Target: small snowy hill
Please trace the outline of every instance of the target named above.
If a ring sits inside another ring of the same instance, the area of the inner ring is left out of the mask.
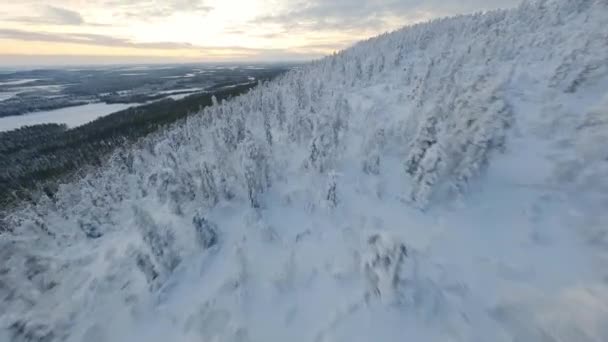
[[[523,4],[517,9],[438,20],[380,36],[294,71],[239,98],[210,107],[194,117],[142,141],[136,149],[118,152],[105,168],[61,189],[56,197],[12,213],[0,241],[0,341],[350,341],[608,341],[608,54],[608,2],[604,0],[557,0]]]

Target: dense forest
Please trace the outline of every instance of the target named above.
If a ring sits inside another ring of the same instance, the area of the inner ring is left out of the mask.
[[[28,126],[10,132],[0,132],[0,210],[13,206],[20,200],[35,201],[41,191],[52,198],[59,180],[73,175],[87,167],[98,166],[118,147],[134,142],[150,133],[199,111],[203,108],[212,104],[215,99],[219,101],[243,94],[258,83],[250,83],[217,89],[211,92],[192,95],[180,100],[167,99],[142,106],[130,108],[101,118],[79,127],[68,129],[65,125],[51,124]]]

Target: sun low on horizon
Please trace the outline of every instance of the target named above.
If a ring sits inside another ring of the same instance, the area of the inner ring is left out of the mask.
[[[0,65],[138,62],[302,61],[314,59],[345,48],[357,41],[410,24],[448,15],[476,12],[503,7],[512,7],[518,3],[514,0],[469,0],[455,2],[406,0],[402,1],[384,0],[338,0],[334,1],[264,0],[57,0],[48,2],[36,0],[22,1],[8,0],[0,4]]]

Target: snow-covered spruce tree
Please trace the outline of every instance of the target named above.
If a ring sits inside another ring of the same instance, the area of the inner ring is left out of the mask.
[[[445,199],[445,191],[463,192],[471,182],[475,182],[495,155],[507,149],[512,125],[528,126],[528,115],[539,114],[551,124],[531,128],[549,137],[548,125],[569,133],[572,141],[559,142],[576,150],[555,175],[555,184],[574,189],[604,189],[598,180],[605,179],[605,153],[602,149],[604,102],[590,115],[578,112],[590,101],[596,101],[608,74],[606,36],[608,6],[604,0],[559,0],[525,3],[517,9],[434,20],[359,43],[349,49],[298,68],[241,96],[215,105],[146,138],[115,156],[97,171],[84,173],[82,178],[60,186],[55,196],[12,212],[7,219],[11,226],[0,234],[0,255],[7,266],[0,268],[1,328],[9,328],[11,341],[27,341],[40,336],[66,336],[74,325],[86,330],[95,306],[114,299],[127,308],[148,295],[149,288],[161,288],[177,267],[217,250],[228,266],[237,258],[239,267],[216,285],[223,291],[237,291],[247,299],[250,264],[258,261],[250,250],[271,249],[277,260],[290,259],[281,251],[306,244],[307,235],[273,226],[272,240],[233,229],[244,212],[262,226],[266,209],[278,202],[305,217],[319,214],[311,203],[327,201],[336,207],[324,216],[338,215],[351,202],[348,196],[374,192],[369,180],[381,179],[387,183],[383,199],[388,201],[404,188],[415,206],[425,209]],[[368,249],[382,252],[363,262],[370,266],[369,293],[385,292],[400,298],[409,280],[410,260],[400,248],[404,243],[388,240]],[[602,218],[588,219],[589,239],[603,236]],[[296,275],[308,279],[323,275],[323,268],[314,266],[314,277],[294,269]],[[543,106],[522,109],[519,102],[539,100]],[[371,205],[359,216],[375,215],[375,205]],[[328,172],[333,170],[343,175],[333,183]],[[214,310],[225,301],[202,303]],[[259,240],[281,243],[250,247]],[[564,98],[577,105],[564,110]],[[328,235],[311,233],[318,243]],[[341,278],[340,270],[332,270],[331,279]],[[359,223],[352,221],[347,230],[356,231]],[[604,205],[603,197],[598,196],[595,206]],[[288,197],[294,200],[282,202],[274,199]],[[382,266],[387,256],[391,267]]]
[[[193,218],[192,222],[196,231],[197,240],[203,249],[207,249],[217,244],[218,240],[218,230],[217,225],[211,222],[203,216],[201,212],[197,212]]]
[[[338,188],[338,180],[339,176],[336,172],[332,171],[328,173],[328,177],[327,181],[326,190],[325,200],[329,208],[334,208],[338,205],[339,201]]]
[[[175,239],[174,234],[176,233],[169,227],[156,224],[153,218],[144,209],[134,206],[133,213],[137,227],[141,230],[141,234],[144,244],[147,248],[150,255],[161,270],[166,274],[174,270],[181,261],[179,254],[175,249],[174,243]]]
[[[216,205],[219,200],[219,196],[215,179],[212,169],[208,162],[203,162],[199,168],[194,172],[196,172],[200,182],[199,191],[206,207],[212,207]]]
[[[246,136],[241,148],[241,166],[247,190],[249,201],[252,207],[257,208],[261,207],[260,197],[270,185],[270,173],[268,161],[268,153],[265,148],[264,144],[257,140],[249,130],[245,136]]]
[[[430,116],[421,126],[417,135],[417,137],[409,148],[409,156],[405,163],[406,172],[413,176],[417,174],[421,163],[430,148],[437,144],[438,137],[437,128],[437,123],[438,119],[434,116]]]

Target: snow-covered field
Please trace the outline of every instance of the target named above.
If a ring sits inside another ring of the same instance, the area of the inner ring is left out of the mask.
[[[605,146],[608,134],[608,3],[603,0],[556,0],[523,5],[519,9],[435,21],[371,39],[339,54],[300,68],[239,98],[216,105],[170,129],[149,137],[131,150],[118,152],[106,167],[77,182],[63,185],[56,197],[16,211],[8,218],[0,243],[0,341],[417,341],[608,342],[608,157]]]
[[[170,98],[174,100],[179,100],[191,95],[198,93],[203,92],[205,88],[200,87],[196,88],[197,87],[193,88],[187,88],[166,90],[158,92],[157,94],[162,95],[167,95],[167,98]],[[188,93],[178,94],[174,94],[180,92],[186,92]]]
[[[15,96],[21,92],[19,91],[12,91],[8,92],[5,91],[1,92],[0,93],[0,101],[3,101],[11,98]]]
[[[49,123],[67,124],[68,127],[76,127],[92,121],[100,117],[128,108],[138,104],[118,104],[93,103],[89,104],[63,108],[52,110],[35,112],[16,116],[0,117],[0,131],[6,131],[16,129],[24,126]]]
[[[15,85],[19,85],[27,83],[32,82],[39,80],[40,79],[20,79],[18,80],[4,81],[0,81],[0,85],[2,86]]]
[[[170,98],[174,100],[180,100],[184,98],[197,93],[198,92],[193,92],[191,93],[180,94],[174,95],[169,95],[168,98]]]

